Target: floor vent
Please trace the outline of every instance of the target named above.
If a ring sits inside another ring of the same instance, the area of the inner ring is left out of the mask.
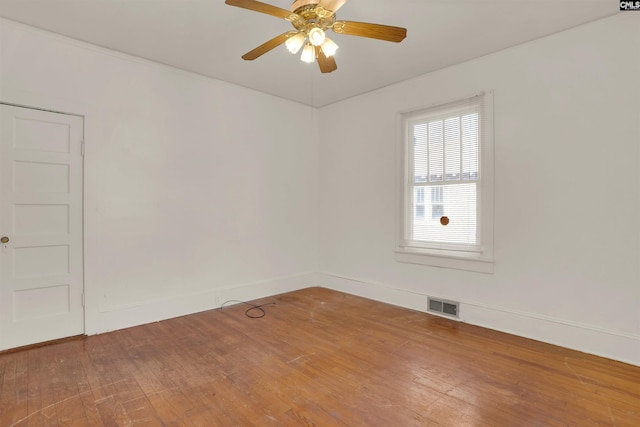
[[[454,317],[458,317],[459,306],[459,302],[445,300],[428,297],[428,311],[436,313]]]

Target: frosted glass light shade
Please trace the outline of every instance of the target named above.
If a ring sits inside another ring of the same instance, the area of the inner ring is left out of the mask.
[[[334,55],[338,48],[338,45],[327,37],[324,42],[321,46],[321,48],[323,52],[326,57],[330,57]]]
[[[285,43],[286,47],[290,53],[295,54],[298,52],[304,43],[305,39],[304,33],[300,32],[288,38]]]
[[[315,58],[315,47],[308,43],[307,44],[303,50],[301,57],[302,62],[310,63],[314,62]]]
[[[318,46],[322,45],[325,40],[325,34],[323,30],[319,28],[315,27],[310,30],[308,35],[310,43],[314,46]]]

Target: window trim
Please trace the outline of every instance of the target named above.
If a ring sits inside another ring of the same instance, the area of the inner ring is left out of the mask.
[[[396,114],[397,156],[398,173],[396,174],[398,182],[396,190],[397,208],[396,223],[397,235],[395,253],[396,261],[486,273],[493,273],[494,262],[493,253],[494,203],[494,117],[493,90],[488,90],[467,96],[459,97],[408,110],[401,111]],[[411,169],[409,164],[410,148],[407,143],[408,137],[407,124],[412,116],[423,111],[440,107],[446,108],[448,104],[464,101],[479,95],[484,95],[484,116],[480,149],[480,157],[481,179],[478,183],[480,196],[478,202],[479,219],[478,223],[480,239],[479,249],[467,250],[459,246],[435,243],[420,243],[404,239],[408,234],[411,221],[407,220],[411,203],[408,203],[409,192],[412,188],[408,181],[408,173]]]

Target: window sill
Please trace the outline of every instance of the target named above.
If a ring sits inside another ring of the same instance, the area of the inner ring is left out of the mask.
[[[396,261],[401,262],[453,269],[477,272],[488,274],[493,274],[494,270],[494,260],[478,254],[451,253],[450,251],[441,251],[433,249],[420,249],[398,248],[395,253],[396,255]]]

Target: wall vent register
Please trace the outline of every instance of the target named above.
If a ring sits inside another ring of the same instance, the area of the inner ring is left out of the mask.
[[[439,299],[428,297],[428,312],[431,312],[447,316],[454,317],[458,318],[459,308],[459,302],[452,301]]]

